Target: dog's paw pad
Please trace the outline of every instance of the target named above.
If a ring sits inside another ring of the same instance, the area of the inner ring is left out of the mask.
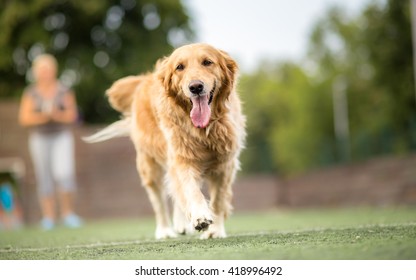
[[[197,224],[195,225],[195,229],[198,231],[206,231],[213,222],[212,220],[203,218],[204,219],[197,219]]]

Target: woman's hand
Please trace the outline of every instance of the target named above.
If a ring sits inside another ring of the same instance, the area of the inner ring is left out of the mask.
[[[66,94],[65,95],[63,99],[63,109],[60,109],[55,106],[54,106],[50,115],[52,120],[56,122],[68,124],[74,123],[77,119],[78,114],[77,109],[75,98],[73,93],[71,92],[70,92]]]
[[[34,109],[35,105],[33,99],[27,94],[23,95],[20,107],[19,118],[19,123],[23,126],[31,126],[42,125],[47,123],[51,121],[65,124],[69,124],[74,123],[77,119],[78,114],[77,109],[74,93],[70,92],[64,95],[63,102],[63,109],[60,109],[54,106],[49,110],[47,112],[43,111],[38,112]]]

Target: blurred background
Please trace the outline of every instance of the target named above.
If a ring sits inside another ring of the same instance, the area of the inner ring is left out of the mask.
[[[235,211],[265,210],[280,207],[340,207],[362,205],[385,206],[389,205],[416,204],[416,103],[412,43],[412,19],[411,0],[361,0],[347,1],[325,0],[270,1],[134,0],[57,0],[27,1],[0,1],[0,169],[2,181],[11,181],[21,201],[20,215],[29,223],[37,222],[40,216],[32,164],[28,153],[27,140],[28,131],[19,126],[17,120],[20,97],[31,79],[30,64],[36,56],[45,52],[55,55],[59,61],[61,82],[75,90],[80,113],[79,125],[75,127],[78,193],[77,203],[80,215],[88,219],[150,215],[152,211],[135,169],[135,151],[128,138],[90,145],[80,139],[118,118],[118,113],[111,109],[103,93],[117,78],[152,70],[156,60],[181,45],[193,42],[207,42],[230,53],[240,65],[240,82],[238,87],[247,117],[248,141],[242,156],[243,169],[235,186]]]

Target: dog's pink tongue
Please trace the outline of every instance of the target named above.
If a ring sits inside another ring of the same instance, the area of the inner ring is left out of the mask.
[[[195,127],[201,128],[205,128],[208,124],[211,116],[211,110],[208,104],[209,100],[207,95],[203,95],[205,96],[199,96],[193,97],[191,98],[193,106],[190,115],[192,122],[193,123]]]

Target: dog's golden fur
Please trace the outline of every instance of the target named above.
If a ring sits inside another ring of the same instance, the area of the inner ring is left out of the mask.
[[[232,209],[232,185],[239,166],[238,158],[245,138],[245,119],[242,113],[240,100],[236,90],[237,63],[226,53],[206,44],[191,44],[177,49],[170,56],[158,61],[153,72],[145,75],[125,77],[115,82],[107,92],[111,106],[125,115],[130,125],[130,135],[137,152],[137,167],[143,184],[146,189],[155,212],[157,225],[156,238],[172,237],[179,233],[188,233],[195,229],[202,231],[201,238],[210,238],[225,237],[224,220]],[[190,90],[190,85],[194,80],[205,87],[198,100]],[[173,230],[171,226],[166,198],[168,192],[173,200]],[[209,204],[200,190],[204,183],[209,187],[210,200]],[[209,111],[206,106],[207,94],[212,95]],[[193,105],[198,107],[196,117],[192,117]],[[205,102],[199,107],[191,102]],[[209,116],[209,123],[204,122]]]

